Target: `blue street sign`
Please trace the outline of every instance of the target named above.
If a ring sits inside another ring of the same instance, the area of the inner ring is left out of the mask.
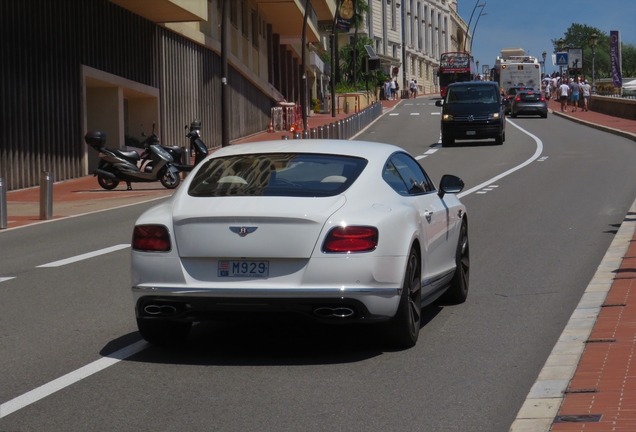
[[[568,53],[566,52],[558,52],[560,53],[556,53],[556,65],[559,66],[568,66]]]

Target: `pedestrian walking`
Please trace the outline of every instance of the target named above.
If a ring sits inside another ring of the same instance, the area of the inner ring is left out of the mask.
[[[585,111],[589,111],[589,102],[591,94],[591,87],[587,81],[585,80],[581,86],[583,101],[583,110]]]
[[[391,87],[390,80],[388,77],[385,82],[384,88],[385,98],[387,100],[392,100],[391,93]]]
[[[390,91],[391,97],[393,100],[396,96],[396,80],[391,80],[390,83]]]
[[[570,87],[570,99],[572,103],[572,112],[577,112],[578,108],[579,100],[580,89],[580,85],[577,77],[577,79],[572,80],[569,87]]]
[[[561,106],[561,112],[566,112],[567,110],[567,102],[570,90],[570,88],[566,81],[567,80],[562,80],[558,90]]]
[[[410,83],[410,94],[409,98],[415,98],[416,96],[416,83],[415,79],[412,79]]]
[[[558,81],[556,73],[552,78],[551,82],[551,86],[552,96],[556,101],[557,99]]]

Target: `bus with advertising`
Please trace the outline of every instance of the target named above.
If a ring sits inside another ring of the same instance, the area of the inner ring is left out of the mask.
[[[520,48],[505,48],[501,50],[501,55],[496,58],[495,65],[492,71],[491,79],[499,83],[499,86],[502,93],[506,94],[511,86],[525,86],[533,88],[534,90],[541,91],[541,65],[537,58],[525,54],[524,50]]]
[[[473,57],[469,52],[447,52],[441,54],[440,63],[438,73],[441,97],[444,98],[446,95],[446,89],[448,85],[455,82],[472,81],[476,74],[476,69]]]

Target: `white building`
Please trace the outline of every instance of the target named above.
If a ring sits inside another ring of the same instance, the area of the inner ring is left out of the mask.
[[[420,93],[435,93],[439,91],[436,76],[441,53],[451,51],[462,51],[467,31],[467,25],[457,13],[457,0],[357,0],[368,2],[371,10],[364,26],[359,29],[359,34],[373,38],[376,52],[381,57],[384,73],[398,80],[402,89],[409,89],[408,83],[413,79],[417,81]],[[465,47],[471,46],[469,39]]]

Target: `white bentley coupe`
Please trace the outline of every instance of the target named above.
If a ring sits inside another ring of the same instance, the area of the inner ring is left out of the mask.
[[[457,176],[443,175],[438,188],[415,159],[404,150],[393,145],[356,141],[328,140],[284,140],[228,146],[209,155],[191,173],[172,197],[142,214],[135,225],[132,241],[132,284],[138,328],[143,338],[152,343],[168,344],[186,340],[193,322],[268,316],[296,316],[322,321],[381,323],[394,343],[407,348],[416,344],[420,328],[422,308],[442,296],[446,302],[464,303],[469,287],[469,255],[468,222],[465,206],[455,197],[465,185]]]

